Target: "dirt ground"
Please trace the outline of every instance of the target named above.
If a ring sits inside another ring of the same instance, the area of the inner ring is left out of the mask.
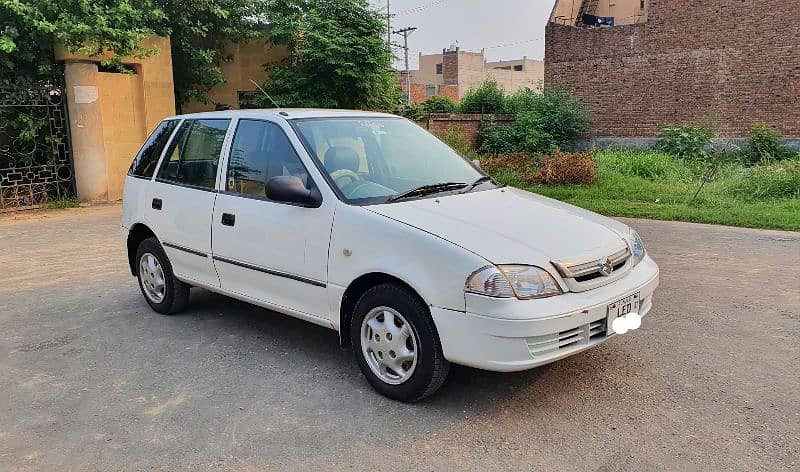
[[[189,310],[169,318],[150,311],[128,271],[119,224],[119,205],[0,215],[0,470],[479,470],[800,470],[800,234],[643,220],[625,220],[641,233],[650,252],[663,269],[654,309],[639,330],[544,368],[510,375],[456,367],[438,395],[418,405],[397,404],[374,393],[360,374],[350,352],[340,349],[334,332],[200,290],[193,290]]]

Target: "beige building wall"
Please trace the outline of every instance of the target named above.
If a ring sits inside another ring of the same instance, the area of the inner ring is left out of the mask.
[[[615,25],[641,23],[646,20],[646,11],[649,0],[644,1],[646,7],[642,8],[642,0],[599,0],[597,6],[597,10],[595,14],[598,16],[615,17]],[[557,0],[551,16],[551,22],[558,24],[571,25],[575,25],[583,2],[582,0]]]
[[[486,66],[483,52],[458,51],[458,76],[459,98],[462,98],[468,90],[479,86],[489,77]]]
[[[439,85],[444,84],[444,74],[436,74],[437,64],[443,64],[442,54],[423,55],[421,52],[419,55],[419,69],[411,71],[411,81],[416,84],[433,85]]]
[[[155,37],[142,42],[145,48],[156,47],[159,53],[147,58],[124,57],[122,62],[131,69],[131,73],[99,72],[98,65],[100,61],[111,57],[111,53],[93,57],[70,53],[62,47],[56,47],[56,60],[65,61],[65,73],[77,192],[82,201],[105,201],[121,199],[125,176],[134,156],[148,135],[163,118],[175,114],[170,43],[168,38]]]
[[[513,60],[489,62],[486,61],[484,52],[462,51],[452,47],[441,54],[419,55],[419,70],[411,70],[412,100],[416,102],[424,101],[428,95],[427,91],[435,86],[436,94],[458,99],[462,98],[466,92],[479,86],[488,79],[495,79],[503,89],[512,93],[526,87],[533,88],[540,86],[544,79],[544,62],[525,58]],[[404,75],[399,73],[398,79],[405,90]],[[437,64],[442,64],[443,74],[436,74]],[[523,70],[515,70],[515,66],[521,66]],[[446,63],[452,67],[445,67]]]
[[[226,48],[226,55],[231,59],[220,66],[227,80],[225,84],[215,87],[208,93],[209,103],[192,102],[183,104],[181,108],[182,113],[191,113],[215,110],[218,105],[235,109],[239,109],[239,92],[255,92],[257,89],[250,81],[251,79],[261,83],[267,76],[265,65],[279,61],[287,56],[286,48],[269,46],[264,38],[259,38],[244,44],[232,44]]]

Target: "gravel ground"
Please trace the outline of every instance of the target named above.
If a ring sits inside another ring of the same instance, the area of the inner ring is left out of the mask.
[[[340,349],[334,332],[201,290],[193,290],[189,310],[175,317],[160,316],[149,310],[128,270],[118,226],[120,206],[105,206],[0,216],[0,470],[362,470],[488,470],[799,470],[800,458],[800,233],[752,230],[682,223],[630,220],[663,270],[654,308],[640,330],[544,368],[511,375],[454,367],[442,391],[427,401],[410,407],[373,394],[348,352]]]

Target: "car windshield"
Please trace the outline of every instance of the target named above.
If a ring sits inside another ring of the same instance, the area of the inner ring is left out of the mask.
[[[405,119],[388,117],[384,118],[364,117],[356,118],[301,119],[293,121],[293,125],[330,179],[348,202],[359,204],[383,203],[408,198],[418,198],[450,191],[472,190],[485,184],[493,185],[490,181],[471,187],[473,183],[485,175],[451,148],[417,125]]]

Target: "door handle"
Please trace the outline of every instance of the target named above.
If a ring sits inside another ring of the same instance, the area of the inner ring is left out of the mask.
[[[158,198],[153,198],[152,203],[152,208],[156,210],[161,210],[162,208],[162,203],[163,205],[162,199]]]
[[[231,226],[231,227],[235,225],[235,214],[223,213],[221,219],[221,224],[227,226]]]

